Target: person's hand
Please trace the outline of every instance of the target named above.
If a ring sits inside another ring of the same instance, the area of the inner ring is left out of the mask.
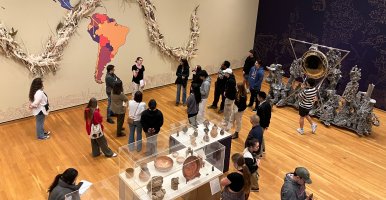
[[[243,72],[243,76],[245,74],[244,70]]]
[[[267,131],[268,129],[268,127],[267,127],[263,130]]]
[[[29,104],[29,108],[32,109],[33,108],[32,104]]]
[[[260,161],[262,160],[258,159],[257,160],[256,164],[257,162],[257,166],[260,166]]]

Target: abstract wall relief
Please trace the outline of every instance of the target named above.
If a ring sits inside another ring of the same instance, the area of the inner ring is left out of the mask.
[[[67,45],[71,36],[73,35],[78,27],[79,22],[93,12],[98,7],[102,6],[102,0],[81,0],[76,6],[71,6],[70,0],[58,0],[62,7],[69,10],[64,19],[56,26],[56,35],[50,36],[41,55],[28,54],[26,50],[15,40],[16,31],[14,29],[8,30],[4,24],[0,23],[0,51],[8,57],[17,60],[26,66],[33,76],[43,76],[48,73],[57,71],[64,49]],[[98,42],[99,46],[97,64],[94,75],[96,82],[101,83],[102,72],[106,64],[108,64],[118,51],[118,48],[124,44],[126,36],[128,32],[128,28],[117,24],[115,20],[104,14],[93,14],[87,30],[94,41]],[[190,19],[191,23],[190,28],[190,38],[185,47],[171,47],[165,44],[164,39],[164,35],[160,32],[155,15],[156,10],[154,4],[149,0],[137,0],[145,17],[145,20],[151,42],[158,46],[161,52],[178,60],[182,58],[190,59],[196,55],[198,38],[200,34],[197,14],[198,6],[194,9]],[[123,0],[124,2],[129,3],[129,0]]]
[[[118,52],[119,47],[125,44],[127,34],[128,34],[129,30],[127,27],[117,24],[116,20],[107,16],[106,14],[94,13],[90,19],[90,22],[88,26],[88,31],[93,40],[98,43],[98,57],[94,75],[95,81],[98,83],[102,83],[101,76],[102,78],[103,71],[105,67],[114,57]]]
[[[368,84],[376,84],[372,96],[376,101],[376,107],[386,110],[386,4],[384,0],[368,0],[364,1],[344,0],[337,0],[331,1],[323,0],[301,1],[291,0],[287,1],[273,0],[269,1],[260,1],[256,27],[255,43],[254,48],[258,53],[258,55],[266,64],[277,63],[281,63],[286,76],[290,76],[289,69],[294,58],[288,38],[293,38],[318,44],[336,47],[342,49],[346,49],[351,52],[342,63],[342,77],[337,86],[337,94],[343,94],[345,87],[350,81],[350,73],[352,66],[358,65],[361,69],[361,78],[359,82],[359,91],[366,91]],[[296,47],[298,52],[305,52],[304,46]],[[276,6],[281,3],[280,7]]]

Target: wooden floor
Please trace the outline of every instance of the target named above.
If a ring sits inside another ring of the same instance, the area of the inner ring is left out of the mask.
[[[308,123],[305,129],[305,135],[300,135],[295,132],[298,125],[298,115],[296,110],[292,108],[278,108],[274,107],[270,126],[268,131],[265,135],[267,152],[261,162],[260,172],[260,192],[251,194],[251,199],[279,199],[281,187],[285,173],[292,171],[298,166],[304,166],[309,169],[313,183],[307,187],[309,192],[313,192],[316,199],[386,199],[386,138],[386,112],[378,110],[374,111],[381,120],[381,126],[373,128],[372,136],[360,138],[352,132],[334,127],[326,128],[317,121],[318,127],[316,135],[312,134]],[[35,121],[33,117],[0,125],[0,145],[3,150],[0,154],[0,199],[47,199],[46,191],[55,175],[70,167],[78,169],[80,173],[78,180],[84,179],[92,182],[105,190],[98,191],[105,196],[98,199],[113,199],[116,192],[110,190],[117,187],[115,181],[111,181],[118,172],[119,164],[119,158],[91,157],[91,145],[86,133],[83,117],[84,105],[51,113],[46,120],[46,128],[52,132],[52,138],[46,141],[38,141],[35,137]],[[153,97],[157,100],[159,109],[164,113],[165,121],[164,130],[169,129],[171,124],[186,119],[185,107],[175,107],[175,85],[170,85],[159,88],[145,91],[144,98],[146,102]],[[243,125],[240,138],[232,143],[232,153],[242,151],[245,138],[250,128],[249,117],[253,112],[248,108],[243,117]],[[115,138],[115,131],[116,125],[105,124],[107,136],[110,147],[115,151],[121,146],[127,144],[127,138]],[[212,103],[215,77],[212,77],[212,86],[208,104]],[[106,101],[102,101],[98,103],[104,115],[106,107]],[[241,70],[236,70],[237,80],[241,81]],[[83,199],[97,199],[88,193]],[[268,92],[268,86],[264,83],[263,90]],[[212,109],[208,111],[216,115]]]

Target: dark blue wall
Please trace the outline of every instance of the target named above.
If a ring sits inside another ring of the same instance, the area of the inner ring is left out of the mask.
[[[292,38],[327,46],[348,50],[351,52],[342,63],[342,78],[338,87],[338,94],[342,93],[346,84],[349,80],[349,72],[354,65],[358,65],[362,70],[362,78],[360,82],[360,91],[366,91],[369,83],[376,84],[372,97],[377,100],[376,107],[386,110],[386,0],[260,0],[259,9],[257,19],[254,49],[266,65],[276,62],[282,64],[288,74],[290,64],[294,58],[288,38]]]

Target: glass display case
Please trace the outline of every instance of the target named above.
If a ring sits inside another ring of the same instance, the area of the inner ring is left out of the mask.
[[[208,143],[200,144],[201,137],[197,135],[197,140],[200,145],[192,146],[189,144],[177,143],[166,148],[156,148],[157,150],[149,154],[147,144],[142,144],[144,149],[138,151],[126,145],[119,149],[119,193],[120,199],[174,199],[190,192],[196,189],[212,180],[217,178],[223,174],[225,153],[225,147],[220,143],[215,141]],[[145,138],[148,139],[152,140],[154,138]]]

